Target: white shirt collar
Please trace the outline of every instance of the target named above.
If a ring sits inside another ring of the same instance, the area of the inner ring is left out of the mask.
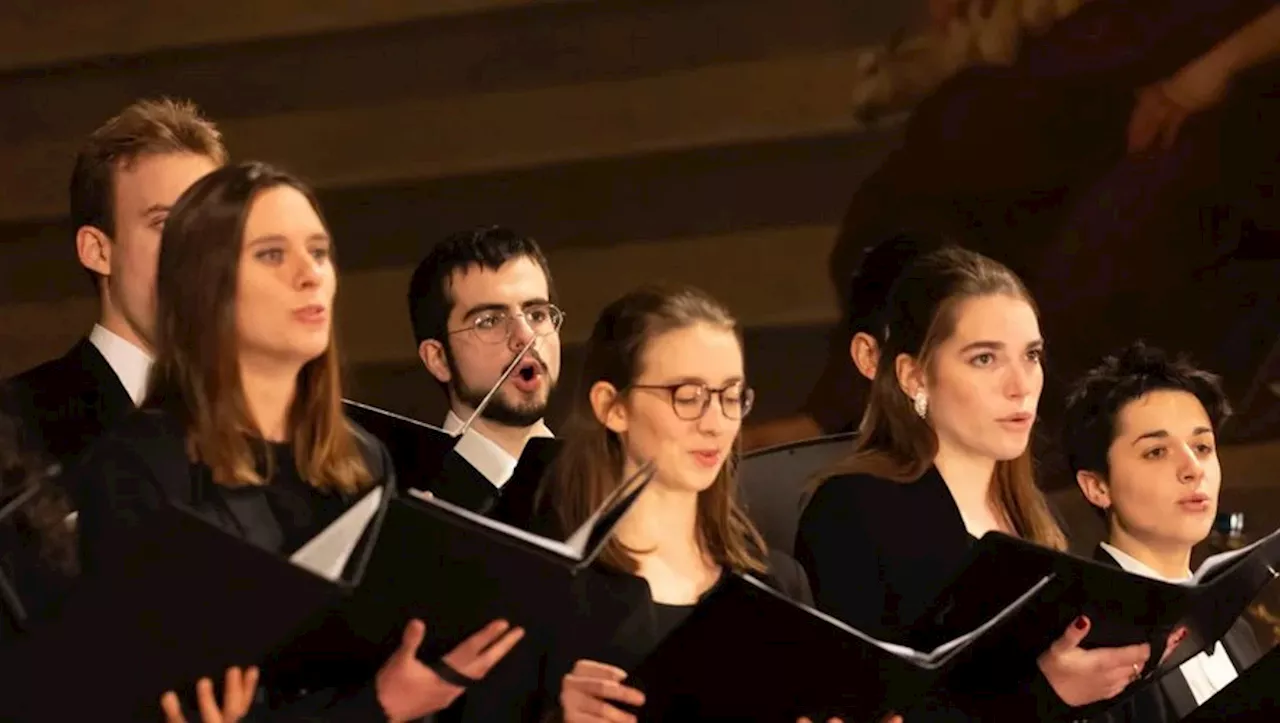
[[[1123,570],[1146,577],[1176,584],[1186,582],[1192,578],[1191,574],[1176,578],[1172,578],[1162,575],[1146,564],[1117,548],[1105,542],[1101,542],[1100,546],[1115,559]]]
[[[123,338],[99,324],[95,324],[89,336],[89,340],[104,357],[136,405],[141,403],[146,394],[149,375],[153,360],[149,354]]]
[[[473,425],[458,443],[454,449],[496,487],[502,487],[510,478],[518,462],[518,458],[511,455],[505,449],[476,430]],[[455,434],[464,426],[464,421],[450,409],[441,428],[449,434]],[[554,436],[542,420],[529,428],[526,438]]]

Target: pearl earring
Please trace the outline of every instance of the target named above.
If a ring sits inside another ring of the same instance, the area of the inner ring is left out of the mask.
[[[928,399],[926,394],[923,390],[918,391],[913,398],[913,403],[914,411],[922,418],[926,417],[928,409]]]

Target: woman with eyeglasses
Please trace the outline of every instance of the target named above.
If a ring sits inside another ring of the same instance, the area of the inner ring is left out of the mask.
[[[562,438],[562,445],[540,491],[560,530],[572,530],[585,521],[615,487],[647,461],[655,462],[656,476],[621,522],[593,567],[581,579],[573,639],[539,640],[540,661],[496,672],[513,686],[494,698],[509,707],[500,713],[468,704],[468,718],[538,720],[552,712],[568,723],[636,720],[624,707],[644,705],[643,693],[624,684],[628,670],[634,669],[731,571],[760,575],[793,598],[809,603],[808,586],[796,562],[767,551],[763,540],[736,502],[735,477],[742,420],[752,409],[753,392],[746,382],[740,329],[728,310],[703,292],[689,287],[647,287],[625,295],[604,308],[586,345],[584,367]]]

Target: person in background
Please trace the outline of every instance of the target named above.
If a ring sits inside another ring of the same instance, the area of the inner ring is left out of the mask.
[[[801,417],[786,418],[744,428],[744,447],[754,449],[804,438],[821,436],[826,429],[837,433],[852,431],[857,427],[865,409],[869,381],[874,377],[880,347],[885,333],[884,304],[893,283],[906,265],[917,255],[949,245],[950,238],[933,232],[904,229],[887,236],[867,249],[845,289],[842,313],[844,321],[833,330],[827,359],[813,393],[826,397],[841,389],[838,399],[848,402],[843,407],[830,404],[830,399],[811,400],[810,408],[824,410],[821,420]]]
[[[1191,550],[1210,534],[1223,478],[1214,435],[1231,412],[1217,377],[1139,341],[1106,358],[1079,381],[1069,397],[1064,418],[1063,447],[1082,494],[1105,520],[1107,533],[1095,552],[1094,558],[1136,574],[1176,583],[1191,579]],[[1237,619],[1224,638],[1097,719],[1102,723],[1177,721],[1183,719],[1260,658],[1261,650],[1247,621]]]
[[[1279,296],[1266,293],[1276,274],[1277,205],[1271,200],[1277,152],[1275,86],[1280,36],[1280,12],[1273,0],[1112,0],[1086,3],[1039,34],[1028,35],[1011,67],[972,65],[953,76],[912,109],[902,143],[852,195],[827,269],[839,295],[870,244],[906,222],[951,236],[963,246],[1000,260],[1018,273],[1035,292],[1046,328],[1052,328],[1059,349],[1040,417],[1050,434],[1058,427],[1066,381],[1080,375],[1106,351],[1141,336],[1159,343],[1184,345],[1222,374],[1230,394],[1244,400],[1271,348]],[[824,374],[790,427],[768,437],[769,444],[838,431],[851,420],[846,400],[856,380],[850,369],[835,364],[849,375]],[[990,6],[962,0],[931,2],[942,25]],[[848,339],[835,338],[831,358],[842,360]],[[1230,315],[1205,316],[1210,308],[1233,308]],[[1187,336],[1188,320],[1205,332]],[[1190,282],[1200,290],[1192,297],[1184,292]]]
[[[560,327],[564,314],[553,302],[554,290],[546,258],[535,240],[501,227],[484,227],[451,235],[434,246],[413,273],[407,298],[419,358],[447,395],[450,408],[442,426],[449,434],[458,432],[521,349],[533,338],[537,341],[471,427],[474,433],[459,440],[456,450],[475,472],[449,475],[432,492],[443,499],[472,509],[487,510],[511,476],[529,439],[552,437],[543,419],[560,373]]]
[[[93,282],[99,303],[99,316],[91,331],[64,355],[23,372],[10,380],[14,402],[32,447],[65,467],[98,436],[142,401],[154,352],[154,301],[157,262],[162,231],[171,207],[190,185],[228,160],[219,129],[191,103],[160,99],[136,101],[91,133],[76,157],[70,183],[70,214],[77,257]]]

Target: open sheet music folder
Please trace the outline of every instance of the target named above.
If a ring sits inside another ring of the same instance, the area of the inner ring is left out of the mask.
[[[156,718],[159,695],[167,689],[190,692],[200,676],[219,677],[227,665],[253,665],[352,590],[350,584],[339,577],[344,570],[357,577],[368,545],[355,556],[360,540],[374,535],[383,489],[374,488],[298,553],[294,562],[230,535],[185,508],[169,505],[147,515],[114,539],[112,552],[104,558],[97,574],[85,579],[60,616],[0,653],[0,678],[6,681],[0,700],[0,720],[128,720]]]
[[[982,626],[926,652],[876,639],[824,613],[790,599],[749,575],[729,574],[629,676],[627,684],[645,692],[647,702],[634,712],[643,720],[793,720],[802,715],[821,721],[835,715],[847,721],[877,721],[886,713],[912,703],[955,666],[975,663],[967,653],[976,640],[1001,626],[1045,588],[1051,579],[1042,579]]]
[[[988,533],[973,547],[967,566],[914,624],[909,639],[914,647],[927,647],[987,620],[1026,585],[1048,574],[1055,578],[1045,593],[1017,613],[1017,624],[1008,627],[1009,634],[994,642],[1006,649],[1011,664],[1033,659],[1065,631],[1076,615],[1088,615],[1092,626],[1082,645],[1087,648],[1124,646],[1146,642],[1153,648],[1144,676],[1174,669],[1221,638],[1265,585],[1275,578],[1280,553],[1280,530],[1248,547],[1208,558],[1192,580],[1184,584],[1170,583],[1127,572],[1119,567],[1057,551],[999,533]],[[1186,639],[1161,663],[1167,637],[1178,625],[1188,628]]]
[[[0,652],[0,720],[132,720],[152,718],[164,690],[190,691],[200,676],[219,676],[228,665],[261,665],[263,676],[286,688],[357,684],[369,678],[397,642],[410,616],[427,621],[429,638],[420,651],[422,659],[437,658],[496,617],[544,630],[566,623],[562,618],[576,571],[590,564],[653,475],[651,463],[625,482],[576,534],[564,542],[539,537],[439,500],[393,499],[384,504],[378,487],[287,559],[221,530],[187,509],[166,505],[112,539],[112,548],[61,617]],[[50,691],[65,690],[67,681],[76,681],[75,695],[50,695]]]
[[[649,462],[618,487],[596,513],[564,541],[554,541],[430,496],[396,500],[390,505],[359,590],[343,611],[343,625],[359,638],[375,643],[386,653],[398,643],[405,620],[415,617],[425,620],[429,634],[419,653],[424,660],[440,657],[490,621],[501,618],[516,626],[545,633],[567,631],[573,621],[566,619],[576,574],[593,562],[623,516],[651,481],[655,468]]]

